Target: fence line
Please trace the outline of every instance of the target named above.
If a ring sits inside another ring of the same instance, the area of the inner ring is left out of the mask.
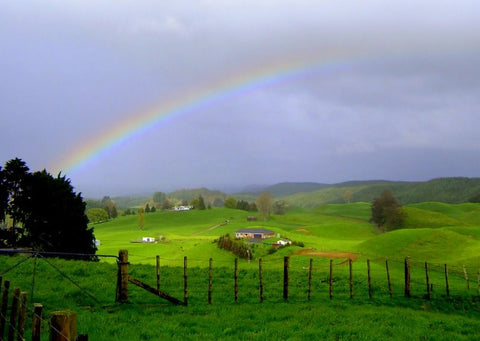
[[[293,269],[294,277],[291,273],[291,263],[289,257],[283,257],[283,281],[281,274],[279,258],[275,268],[269,269],[268,264],[273,264],[273,261],[267,262],[260,258],[254,263],[258,263],[257,272],[250,267],[244,270],[250,274],[239,275],[238,259],[229,263],[233,265],[231,284],[224,274],[215,277],[211,258],[204,262],[205,268],[198,269],[194,275],[200,278],[193,279],[187,276],[186,257],[184,257],[184,278],[185,288],[188,278],[190,297],[196,296],[205,297],[208,304],[212,304],[213,294],[224,297],[228,297],[227,291],[233,293],[233,302],[238,302],[240,293],[239,282],[244,281],[251,282],[249,293],[253,293],[252,288],[258,290],[257,296],[260,303],[268,297],[272,297],[271,293],[276,292],[278,299],[289,300],[292,291],[297,299],[300,293],[305,292],[305,299],[311,300],[312,295],[318,295],[317,291],[321,288],[321,283],[327,283],[329,299],[339,295],[345,295],[345,287],[348,286],[349,297],[354,299],[354,290],[358,296],[366,289],[370,299],[386,292],[390,298],[399,296],[398,289],[402,288],[404,297],[418,297],[429,299],[433,298],[434,284],[439,285],[440,276],[438,272],[433,272],[430,263],[413,263],[414,265],[422,264],[422,268],[414,266],[408,257],[403,260],[404,278],[401,285],[398,281],[398,269],[394,277],[390,267],[401,265],[398,260],[390,261],[383,258],[385,266],[366,259],[366,269],[363,265],[357,268],[352,264],[360,264],[351,260],[338,262],[330,259],[328,265],[320,264],[314,265],[314,260],[310,258],[308,267],[303,266]],[[163,273],[162,278],[166,279],[169,275],[169,282],[174,283],[177,278],[177,288],[181,281],[177,274],[170,272],[167,276]],[[450,296],[450,285],[447,271],[445,272],[446,296]],[[164,285],[167,291],[169,286],[174,296],[181,293],[174,286]],[[480,269],[478,273],[478,294],[480,297]],[[225,267],[222,263],[219,271],[225,272]],[[463,266],[464,277],[467,278],[467,270]],[[251,281],[246,277],[256,278],[256,283]],[[379,273],[383,273],[384,281],[379,278]],[[319,281],[314,279],[319,273],[321,277]],[[159,267],[157,271],[157,277],[161,271]],[[465,291],[469,291],[468,281]],[[433,265],[439,270],[440,265]],[[301,274],[305,269],[305,277]],[[459,278],[456,279],[457,287]],[[423,286],[425,290],[419,290]],[[419,273],[420,268],[423,274]],[[423,276],[423,281],[419,278]],[[293,286],[294,290],[289,289]],[[206,282],[205,286],[202,282]]]
[[[151,277],[145,274],[145,268],[141,269],[138,278],[145,283],[152,282],[151,288],[169,293],[186,303],[192,299],[196,302],[203,301],[209,304],[226,301],[239,302],[282,300],[302,300],[309,301],[313,298],[327,297],[331,299],[346,297],[350,298],[411,297],[431,299],[471,293],[475,290],[475,295],[480,296],[480,272],[472,266],[448,266],[444,264],[413,261],[409,258],[403,259],[387,259],[376,256],[360,261],[317,258],[277,257],[266,261],[262,259],[252,260],[248,266],[246,261],[234,259],[229,261],[208,259],[188,258],[188,266],[197,261],[194,267],[187,267],[187,257],[183,258],[184,264],[183,274],[179,271],[181,259],[175,259],[179,265],[165,265],[171,258],[149,257],[156,266]],[[31,257],[36,262],[37,256],[43,259],[82,292],[97,303],[100,301],[72,279],[68,273],[59,268],[52,259],[43,257],[38,253],[27,253],[24,259],[9,268],[5,272],[11,271]],[[136,265],[130,264],[135,277]],[[35,282],[33,276],[32,283],[32,298]],[[105,255],[118,260],[117,256]],[[35,265],[33,271],[38,271]],[[474,281],[475,273],[478,278]],[[232,274],[225,277],[225,273]]]
[[[3,291],[2,300],[0,303],[0,340],[6,340],[10,341],[17,340],[25,340],[25,328],[27,319],[27,315],[31,314],[32,326],[32,330],[31,341],[40,341],[41,337],[41,328],[42,322],[48,322],[49,326],[50,339],[58,340],[73,341],[88,340],[88,335],[77,335],[76,328],[76,322],[71,323],[71,318],[65,318],[65,315],[75,315],[74,319],[76,320],[76,314],[72,312],[60,312],[52,313],[50,320],[43,319],[43,305],[35,302],[33,310],[27,306],[27,293],[16,286],[13,291],[10,309],[8,312],[8,299],[10,288],[10,281],[6,280],[3,283]],[[69,323],[69,332],[65,334],[64,323]],[[0,290],[2,287],[2,277],[0,277]],[[10,311],[10,318],[7,316]],[[54,318],[59,315],[61,318]]]

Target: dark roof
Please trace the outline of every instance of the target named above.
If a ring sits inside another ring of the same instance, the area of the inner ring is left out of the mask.
[[[254,233],[271,234],[276,232],[267,229],[249,228],[243,228],[245,229],[240,229],[235,232],[236,233]]]

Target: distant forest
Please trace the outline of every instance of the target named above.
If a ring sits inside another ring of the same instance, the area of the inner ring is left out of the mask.
[[[204,188],[179,190],[165,194],[167,198],[173,202],[189,201],[202,195],[207,205],[219,206],[229,197],[254,203],[256,197],[263,192],[270,192],[276,200],[284,200],[291,206],[314,207],[326,204],[356,202],[370,202],[384,191],[389,189],[401,205],[431,201],[449,203],[480,202],[480,178],[451,177],[449,178],[439,178],[424,182],[399,182],[379,180],[365,181],[353,181],[335,184],[326,184],[307,182],[291,182],[281,183],[247,192],[233,193],[224,193],[220,191]],[[141,206],[152,201],[154,193],[152,190],[152,197],[116,197],[112,198],[118,208],[122,209]]]

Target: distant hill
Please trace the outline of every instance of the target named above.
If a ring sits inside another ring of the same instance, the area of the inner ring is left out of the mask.
[[[456,177],[454,178],[443,178],[435,179],[425,182],[406,182],[376,181],[362,181],[348,182],[327,186],[315,192],[303,193],[298,193],[286,196],[281,198],[296,206],[313,207],[325,204],[351,202],[369,202],[386,190],[390,190],[401,205],[424,202],[464,203],[475,194],[480,192],[480,178],[470,178]]]
[[[285,182],[269,186],[263,187],[259,187],[255,188],[255,190],[242,193],[241,194],[259,195],[262,192],[267,192],[271,193],[275,197],[285,196],[297,193],[307,193],[316,191],[332,185],[310,182]]]
[[[226,194],[220,191],[216,190],[210,190],[206,188],[200,188],[196,189],[183,189],[171,192],[167,194],[167,198],[173,198],[181,200],[185,200],[189,202],[195,198],[197,198],[201,195],[204,199],[206,203],[213,203],[217,197],[218,198],[224,201],[227,196]]]
[[[251,203],[262,192],[270,192],[276,200],[286,200],[291,206],[312,207],[328,204],[351,202],[370,202],[386,190],[390,190],[401,205],[424,202],[467,203],[469,198],[480,192],[480,178],[451,177],[434,179],[424,182],[399,182],[382,180],[352,181],[334,184],[328,184],[309,182],[286,182],[268,186],[256,186],[247,191],[231,194],[227,194],[221,191],[204,188],[179,190],[168,193],[167,197],[172,199],[185,200],[189,202],[200,195],[204,198],[206,203],[222,202],[230,195],[239,200],[245,200]],[[131,207],[147,202],[152,198],[114,197],[117,207]]]

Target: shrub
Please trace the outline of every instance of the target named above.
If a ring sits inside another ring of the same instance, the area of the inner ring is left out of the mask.
[[[217,242],[218,247],[225,250],[230,251],[239,257],[245,259],[253,259],[253,252],[242,240],[234,239],[227,234],[220,237]]]

